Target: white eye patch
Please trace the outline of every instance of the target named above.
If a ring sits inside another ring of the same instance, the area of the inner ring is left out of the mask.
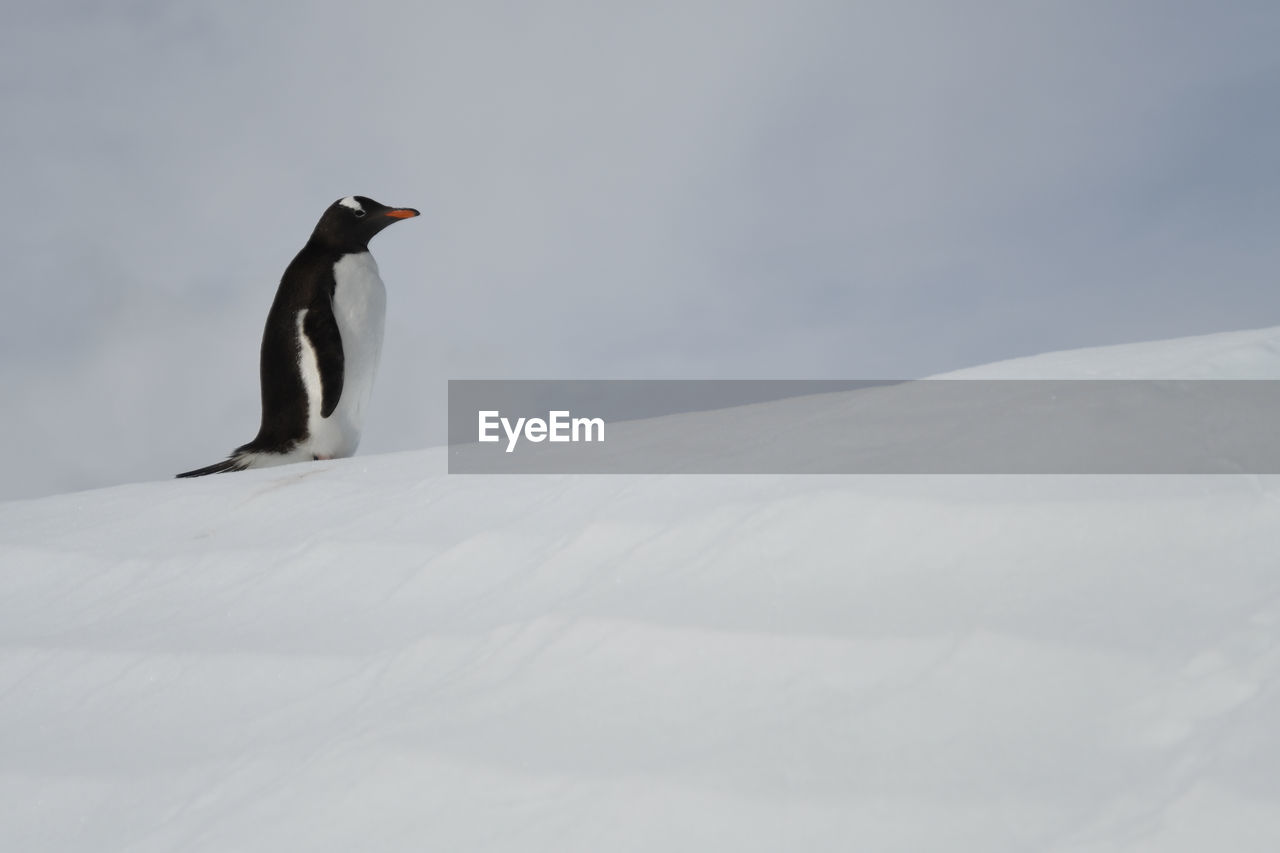
[[[361,204],[353,197],[347,197],[340,200],[339,204],[353,210],[356,216],[364,216],[366,213]]]

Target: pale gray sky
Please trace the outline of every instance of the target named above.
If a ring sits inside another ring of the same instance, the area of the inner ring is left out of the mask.
[[[166,476],[214,461],[256,432],[258,337],[280,274],[330,201],[355,193],[424,211],[373,242],[389,291],[389,330],[362,453],[415,448],[442,441],[446,378],[879,378],[916,376],[1046,350],[1280,324],[1280,167],[1280,7],[1272,2],[696,2],[633,4],[134,2],[8,4],[0,44],[6,203],[0,207],[0,246],[11,267],[0,281],[0,382],[8,405],[0,420],[0,499]]]

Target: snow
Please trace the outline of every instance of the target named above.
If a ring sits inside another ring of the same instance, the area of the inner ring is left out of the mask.
[[[30,851],[735,850],[1016,851],[1274,851],[1280,843],[1280,644],[1280,481],[1267,477],[447,476],[440,448],[175,481],[154,482],[0,505],[0,849]],[[1275,378],[1280,371],[1280,328],[1037,357],[973,370],[968,376]]]
[[[943,374],[946,378],[992,379],[1280,379],[1280,335],[1274,327],[1252,330],[1236,331],[1139,344],[1127,344],[1047,353],[1027,358],[1012,359]]]

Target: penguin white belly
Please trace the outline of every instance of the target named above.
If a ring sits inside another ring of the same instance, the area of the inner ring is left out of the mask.
[[[302,336],[301,370],[308,397],[308,439],[298,448],[311,457],[330,458],[351,456],[357,448],[380,357],[385,321],[385,288],[371,253],[344,255],[334,266],[335,290],[333,298],[333,309],[341,340],[344,359],[344,374],[342,391],[337,407],[327,418],[321,415],[322,388],[314,350]],[[298,321],[300,331],[305,311],[299,313]]]

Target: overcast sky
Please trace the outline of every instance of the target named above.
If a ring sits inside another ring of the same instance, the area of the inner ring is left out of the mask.
[[[670,3],[170,2],[8,3],[0,44],[5,203],[0,205],[2,390],[0,499],[161,477],[215,461],[256,433],[258,340],[280,275],[328,203],[350,193],[422,209],[423,217],[393,226],[372,243],[388,287],[388,337],[361,453],[417,448],[443,441],[446,378],[907,378],[1040,351],[1280,324],[1280,4],[1260,2],[674,2]]]

